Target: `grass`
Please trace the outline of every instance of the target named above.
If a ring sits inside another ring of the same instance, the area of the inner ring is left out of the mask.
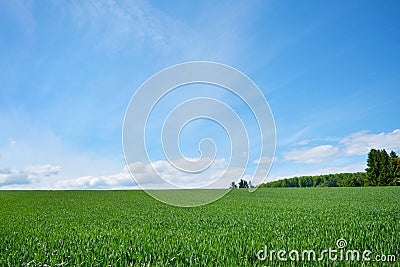
[[[142,191],[0,191],[0,266],[191,266],[362,266],[362,262],[340,261],[333,262],[326,258],[321,261],[282,262],[277,259],[261,261],[255,255],[267,245],[268,250],[299,250],[313,249],[318,253],[324,249],[336,248],[336,241],[343,237],[347,242],[346,249],[371,250],[371,262],[364,262],[366,266],[400,266],[400,187],[367,187],[363,188],[294,188],[260,189],[253,193],[238,189],[234,190],[221,199],[209,205],[195,208],[181,208],[166,205],[155,200]],[[395,255],[397,262],[385,263],[373,261],[375,255]],[[163,194],[173,194],[184,199],[185,193],[164,190]],[[190,191],[200,197],[204,191]]]

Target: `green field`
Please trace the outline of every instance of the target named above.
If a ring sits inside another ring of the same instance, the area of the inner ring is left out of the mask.
[[[0,191],[0,266],[177,266],[363,266],[363,261],[330,260],[326,254],[322,261],[304,260],[293,262],[286,253],[287,263],[276,258],[260,261],[256,254],[267,246],[268,250],[281,250],[292,251],[315,250],[318,258],[323,249],[337,249],[336,241],[342,238],[348,242],[344,250],[371,250],[370,261],[364,261],[365,266],[400,266],[400,187],[366,187],[362,188],[293,188],[259,189],[254,194],[237,188],[223,198],[209,205],[195,208],[184,208],[169,206],[154,200],[142,191]],[[207,191],[164,191],[165,194],[175,194],[179,199],[195,194],[207,194]],[[394,255],[397,261],[384,263],[375,261],[376,255]]]

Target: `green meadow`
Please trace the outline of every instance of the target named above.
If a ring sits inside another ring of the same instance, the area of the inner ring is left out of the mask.
[[[253,193],[236,188],[217,201],[208,205],[192,208],[175,207],[158,202],[142,191],[0,191],[0,266],[400,266],[400,187],[366,187],[362,188],[262,188]],[[339,239],[345,240],[344,255],[347,250],[369,251],[367,260],[353,258],[352,260],[341,259],[337,243]],[[162,194],[172,194],[179,198],[207,194],[207,190],[188,190],[184,191],[163,191]],[[306,250],[315,250],[317,259],[301,259],[301,253]],[[331,259],[321,251],[331,249],[338,249],[336,261]],[[288,254],[293,250],[299,251],[299,260],[295,259],[296,253]],[[278,258],[278,250],[288,252],[282,255]],[[268,256],[263,259],[266,251]]]

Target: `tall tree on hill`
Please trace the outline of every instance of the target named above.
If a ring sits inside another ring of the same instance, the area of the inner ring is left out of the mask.
[[[380,174],[380,171],[381,167],[379,163],[380,161],[380,151],[372,148],[368,154],[367,163],[366,173],[367,172],[366,178],[365,185],[370,186],[374,186],[378,185],[378,178]]]
[[[381,186],[385,186],[389,184],[389,179],[390,175],[389,170],[389,156],[385,149],[381,150],[380,151],[380,156],[379,160],[380,170],[378,178],[378,185]]]
[[[367,164],[368,167],[366,169],[367,173],[365,183],[365,185],[373,186],[377,185],[380,186],[384,186],[396,184],[396,176],[398,172],[398,166],[396,162],[398,161],[396,153],[392,151],[389,156],[385,149],[379,150],[371,149],[368,155]]]
[[[393,151],[392,150],[389,156],[389,160],[388,167],[389,177],[388,181],[389,185],[396,185],[396,182],[399,178],[400,180],[400,159],[397,154]]]
[[[394,160],[397,162],[397,171],[391,185],[393,185],[400,186],[400,157],[398,157]]]

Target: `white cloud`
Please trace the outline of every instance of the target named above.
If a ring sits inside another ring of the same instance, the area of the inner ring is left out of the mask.
[[[41,178],[45,176],[50,176],[57,175],[61,170],[62,167],[48,164],[47,165],[31,166],[23,170],[9,169],[0,169],[0,187],[14,185],[25,185],[30,184],[37,181]]]
[[[0,186],[15,185],[25,184],[29,184],[33,181],[32,180],[30,176],[16,170],[14,170],[0,169]]]
[[[396,150],[400,150],[400,129],[397,129],[392,132],[386,133],[372,134],[365,131],[351,134],[342,138],[334,145],[323,145],[312,147],[295,149],[283,153],[285,160],[290,160],[298,162],[311,163],[320,163],[335,156],[341,155],[342,157],[354,155],[365,155],[373,148],[377,149]],[[302,142],[298,142],[297,145],[307,144],[309,140],[305,140]]]
[[[373,148],[377,149],[396,150],[400,150],[400,129],[397,129],[392,132],[376,134],[372,134],[365,132],[360,132],[352,134],[341,139],[339,143],[345,147],[344,152],[348,155],[359,155],[368,154],[369,150]]]
[[[125,188],[129,188],[136,187],[135,183],[128,172],[124,171],[124,172],[106,176],[83,176],[75,178],[76,179],[65,180],[59,183],[57,187],[60,189],[69,189],[73,188],[84,189],[102,189]]]
[[[360,162],[349,165],[340,167],[329,167],[317,169],[307,174],[310,175],[321,175],[326,174],[343,173],[347,173],[364,172],[366,167],[366,162]]]
[[[291,144],[292,143],[296,140],[303,135],[304,135],[305,132],[309,131],[311,127],[309,126],[307,126],[293,134],[284,140],[283,140],[282,144],[285,145]]]
[[[198,173],[187,172],[179,170],[173,166],[170,162],[163,160],[156,161],[151,163],[136,162],[130,165],[130,170],[141,186],[145,188],[149,187],[154,188],[167,185],[168,184],[162,181],[159,177],[170,183],[179,187],[188,188],[196,188],[205,186],[217,180],[223,175],[225,171],[226,163],[224,158],[216,159],[207,169]],[[204,166],[207,166],[211,159],[205,158],[201,159],[191,159],[188,161],[181,159],[174,161],[173,164],[180,167],[181,169],[188,170],[203,169]]]
[[[81,176],[73,179],[63,180],[57,184],[57,188],[62,189],[71,189],[75,188],[82,189],[105,189],[139,188],[135,181],[137,181],[143,189],[187,188],[203,188],[212,183],[212,188],[228,188],[232,181],[238,181],[244,172],[244,168],[232,168],[226,169],[226,163],[224,158],[216,159],[211,166],[205,171],[198,173],[183,172],[175,168],[167,161],[161,160],[150,163],[138,162],[130,163],[129,168],[134,178],[133,180],[126,166],[120,173],[110,175],[96,176]],[[201,159],[196,162],[201,166],[205,166],[202,164],[210,159]],[[177,165],[185,161],[181,159],[173,162]],[[169,182],[177,186],[175,187],[170,185]],[[186,161],[183,166],[188,163]]]
[[[309,139],[303,139],[305,140],[301,140],[294,144],[294,146],[300,146],[307,145],[312,141]]]
[[[251,163],[258,164],[268,164],[273,162],[277,162],[278,160],[279,159],[275,156],[273,157],[263,157],[259,159],[251,161],[253,162]]]
[[[313,163],[317,163],[321,162],[326,159],[339,154],[339,148],[331,145],[321,145],[316,147],[308,148],[296,149],[283,153],[285,160],[289,160],[298,162]]]
[[[26,172],[27,172],[33,175],[42,176],[48,176],[57,175],[61,170],[61,166],[46,164],[47,165],[31,166],[30,166],[26,168]]]

